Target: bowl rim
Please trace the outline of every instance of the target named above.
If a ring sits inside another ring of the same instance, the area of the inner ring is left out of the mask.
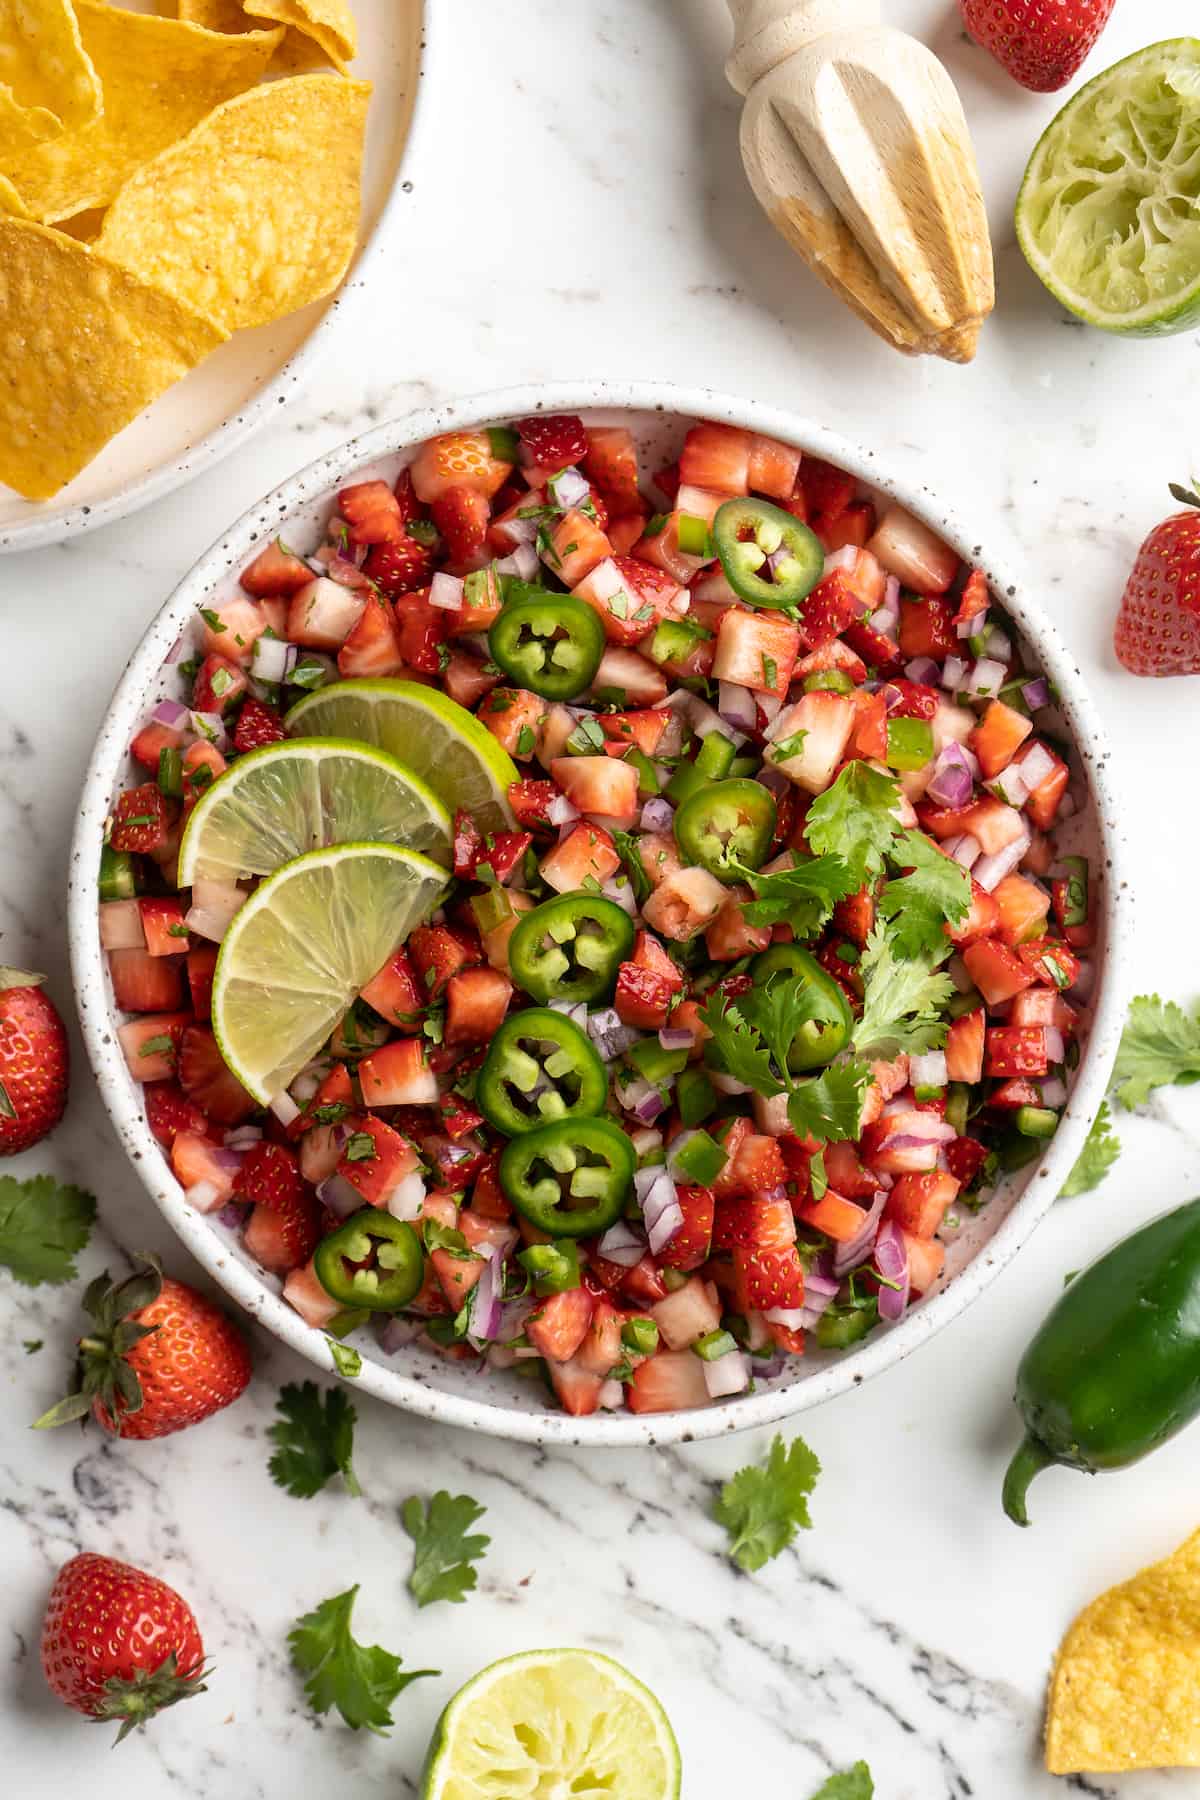
[[[356,1387],[433,1421],[523,1442],[622,1448],[700,1441],[780,1421],[840,1395],[895,1364],[960,1315],[1017,1253],[1054,1202],[1105,1094],[1125,1014],[1124,973],[1132,924],[1132,893],[1106,734],[1079,669],[1041,605],[1025,593],[1005,562],[991,558],[926,484],[878,467],[876,454],[786,408],[697,387],[639,381],[582,380],[533,383],[458,399],[386,422],[311,461],[247,510],[196,562],[160,609],[131,656],[113,694],[88,764],[69,858],[68,933],[73,986],[83,1038],[107,1113],[134,1167],[165,1219],[204,1268],[249,1315],[323,1371],[337,1373],[325,1334],[311,1326],[224,1247],[204,1216],[190,1209],[130,1089],[109,1009],[95,900],[104,819],[145,698],[182,626],[215,580],[250,555],[267,518],[282,521],[293,508],[342,484],[349,473],[373,460],[411,448],[434,434],[546,411],[630,410],[716,420],[793,443],[846,469],[912,511],[986,574],[1059,691],[1096,811],[1104,859],[1104,972],[1087,1047],[1058,1131],[999,1230],[943,1289],[896,1324],[802,1381],[694,1411],[656,1414],[604,1413],[581,1419],[547,1409],[519,1411],[451,1393],[364,1357]]]

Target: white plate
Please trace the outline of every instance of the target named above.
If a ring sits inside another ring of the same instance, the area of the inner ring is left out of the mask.
[[[402,163],[417,113],[418,92],[429,79],[423,0],[354,0],[361,49],[351,73],[374,84],[367,131],[360,244],[352,269],[339,292],[273,324],[239,332],[119,433],[81,474],[49,502],[31,502],[0,484],[0,553],[23,551],[63,540],[128,515],[178,487],[233,450],[297,393],[343,326],[352,319],[375,252],[397,210]],[[121,0],[130,10],[155,11],[149,0]]]
[[[105,717],[84,783],[72,849],[68,890],[68,929],[75,994],[85,1043],[106,1109],[138,1175],[185,1245],[250,1316],[327,1372],[332,1366],[327,1340],[281,1300],[279,1281],[256,1266],[218,1218],[191,1209],[145,1121],[142,1091],[131,1079],[114,1032],[120,1020],[99,941],[97,884],[103,825],[118,792],[136,778],[127,747],[139,723],[162,697],[179,697],[179,677],[169,657],[201,606],[215,606],[237,590],[238,576],[262,541],[279,533],[300,547],[316,543],[334,492],[351,479],[394,478],[419,444],[437,432],[513,421],[537,410],[581,412],[588,424],[627,424],[638,438],[642,470],[657,469],[677,454],[686,427],[695,417],[721,420],[785,440],[852,472],[880,495],[896,497],[986,574],[1032,654],[1061,695],[1060,731],[1072,740],[1075,778],[1088,803],[1059,833],[1062,850],[1087,853],[1100,876],[1098,974],[1082,1056],[1059,1130],[1038,1161],[1008,1178],[948,1246],[946,1276],[896,1327],[881,1327],[852,1351],[808,1354],[754,1392],[701,1410],[641,1416],[622,1411],[575,1418],[547,1403],[536,1384],[442,1359],[412,1346],[385,1357],[368,1330],[353,1334],[364,1361],[358,1385],[390,1403],[445,1423],[526,1441],[621,1447],[698,1440],[781,1420],[851,1389],[916,1349],[969,1306],[1026,1241],[1061,1189],[1106,1089],[1125,1013],[1124,975],[1132,903],[1102,721],[1092,707],[1079,670],[1041,606],[988,549],[986,521],[968,531],[927,488],[878,465],[874,454],[785,409],[694,389],[652,384],[593,382],[519,389],[473,398],[384,425],[312,463],[258,503],[217,540],[167,601],[136,648]]]

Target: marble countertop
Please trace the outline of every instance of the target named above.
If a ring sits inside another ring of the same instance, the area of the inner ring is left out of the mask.
[[[1200,1182],[1200,1089],[1163,1094],[1144,1117],[1121,1119],[1125,1158],[1101,1192],[1061,1204],[974,1308],[904,1366],[800,1422],[825,1467],[802,1542],[753,1579],[731,1569],[707,1512],[718,1481],[766,1447],[766,1434],[665,1453],[541,1453],[433,1427],[361,1398],[357,1463],[367,1498],[289,1499],[268,1481],[266,1433],[279,1384],[312,1372],[267,1338],[256,1341],[258,1378],[237,1408],[167,1444],[116,1446],[73,1430],[33,1438],[26,1428],[64,1380],[78,1290],[21,1290],[0,1271],[0,1579],[0,1739],[5,1791],[123,1800],[129,1789],[193,1800],[324,1800],[351,1787],[360,1800],[412,1794],[428,1729],[452,1688],[487,1660],[516,1648],[578,1641],[619,1655],[664,1698],[683,1744],[687,1800],[715,1800],[751,1772],[767,1789],[804,1800],[831,1769],[868,1757],[884,1800],[1048,1800],[1057,1788],[1037,1762],[1044,1679],[1059,1635],[1086,1598],[1171,1548],[1199,1523],[1200,1431],[1177,1441],[1138,1473],[1093,1482],[1054,1472],[1034,1488],[1035,1530],[1019,1535],[1000,1515],[999,1479],[1017,1433],[1008,1397],[1018,1352],[1071,1268]],[[1120,343],[1066,319],[1027,270],[1014,241],[1010,209],[1024,159],[1056,103],[1023,94],[963,38],[951,0],[893,0],[888,14],[936,47],[958,79],[980,146],[996,244],[999,308],[969,369],[899,359],[850,320],[777,241],[745,189],[736,146],[737,102],[720,75],[729,30],[720,0],[431,1],[441,81],[393,243],[339,352],[271,430],[169,501],[66,546],[0,561],[6,680],[0,687],[0,927],[4,960],[46,968],[64,1010],[69,1002],[63,912],[66,851],[82,769],[113,680],[151,612],[225,523],[292,469],[368,425],[434,400],[515,381],[602,375],[672,379],[768,397],[874,445],[885,463],[933,485],[1027,572],[1075,651],[1109,727],[1129,797],[1128,833],[1140,896],[1133,987],[1192,999],[1200,989],[1192,920],[1196,890],[1195,687],[1135,682],[1113,662],[1110,627],[1130,558],[1193,456],[1198,338]],[[41,1609],[55,1569],[84,1546],[130,1558],[168,1576],[195,1606],[216,1669],[209,1691],[109,1757],[106,1737],[55,1706],[36,1658]],[[298,1612],[359,1581],[359,1633],[443,1674],[404,1693],[387,1742],[311,1720],[287,1666],[284,1635]],[[5,1170],[51,1170],[96,1191],[103,1221],[83,1262],[88,1275],[145,1245],[190,1273],[120,1154],[79,1055],[70,1117],[52,1140]],[[404,1590],[410,1550],[396,1511],[405,1494],[443,1485],[483,1501],[493,1545],[470,1603],[417,1613]],[[1093,66],[1193,26],[1186,0],[1124,0]],[[1200,1797],[1200,1773],[1068,1781],[1068,1790],[1125,1800]]]

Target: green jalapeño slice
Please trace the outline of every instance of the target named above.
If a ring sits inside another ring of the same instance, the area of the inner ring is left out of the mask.
[[[509,940],[510,971],[522,989],[540,1002],[563,1001],[590,1003],[612,993],[620,963],[628,957],[635,937],[633,921],[617,903],[581,890],[548,900],[523,916]]]
[[[595,1117],[566,1120],[530,1131],[508,1143],[500,1159],[499,1176],[504,1195],[529,1223],[552,1237],[588,1237],[604,1232],[621,1214],[631,1188],[637,1155],[627,1135],[611,1119]]]
[[[849,1044],[854,1022],[848,999],[840,986],[807,951],[794,944],[776,944],[756,958],[749,971],[756,986],[768,983],[774,977],[802,977],[807,1016],[795,1032],[788,1058],[789,1068],[794,1074],[825,1066]]]
[[[550,1122],[592,1116],[604,1111],[609,1083],[605,1066],[587,1034],[563,1014],[544,1008],[533,1008],[508,1016],[496,1033],[477,1078],[476,1095],[478,1105],[493,1126],[511,1136],[527,1133]]]
[[[385,1312],[396,1312],[408,1304],[420,1290],[424,1275],[424,1262],[421,1242],[412,1226],[370,1205],[354,1215],[318,1245],[314,1258],[314,1271],[323,1289],[344,1307]]]
[[[583,692],[593,681],[606,647],[605,629],[597,612],[585,602],[570,595],[555,593],[508,576],[502,579],[503,608],[488,631],[489,656],[514,682],[542,697],[557,701],[568,701]]]
[[[823,577],[825,552],[816,534],[791,514],[763,500],[749,497],[729,499],[718,508],[713,521],[713,542],[728,583],[740,599],[754,607],[781,608],[801,603]]]
[[[674,817],[674,831],[682,855],[690,863],[699,864],[725,883],[737,882],[739,865],[757,870],[769,852],[776,824],[776,805],[770,790],[749,779],[738,778],[704,784],[688,795]]]

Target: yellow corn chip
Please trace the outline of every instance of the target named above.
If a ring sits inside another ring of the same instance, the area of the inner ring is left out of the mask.
[[[210,322],[98,257],[78,241],[37,224],[0,214],[0,480],[31,500],[49,499],[91,461],[105,443],[221,342],[224,335]]]
[[[241,0],[178,0],[178,18],[212,31],[227,33],[239,33],[248,28],[250,24]]]
[[[1046,1765],[1051,1774],[1108,1773],[1145,1769],[1200,1766],[1200,1530],[1174,1554],[1100,1596],[1079,1615],[1062,1643],[1051,1680],[1046,1733]]]
[[[178,0],[178,18],[217,32],[237,33],[261,27],[261,22],[248,17],[241,0]],[[273,60],[272,74],[294,74],[312,71],[327,66],[331,59],[312,38],[304,36],[296,30],[288,29]]]
[[[357,241],[362,153],[370,85],[331,75],[309,75],[265,84],[224,104],[184,139],[145,167],[127,183],[108,212],[98,247],[101,253],[231,331],[276,319],[332,292],[347,270]]]
[[[109,202],[133,171],[193,129],[213,108],[256,83],[281,40],[279,29],[238,36],[218,35],[178,21],[130,12],[91,0],[75,0],[85,47],[103,83],[104,113],[90,125],[3,161],[3,169],[33,216],[49,223]]]
[[[76,16],[69,0],[0,0],[0,155],[5,157],[26,147],[87,125],[100,114],[102,102],[98,76],[84,49]]]
[[[357,25],[347,0],[245,0],[245,10],[256,17],[287,25],[314,40],[337,67],[342,70],[358,54]]]
[[[0,215],[9,215],[19,217],[28,217],[19,195],[7,178],[0,174]]]

